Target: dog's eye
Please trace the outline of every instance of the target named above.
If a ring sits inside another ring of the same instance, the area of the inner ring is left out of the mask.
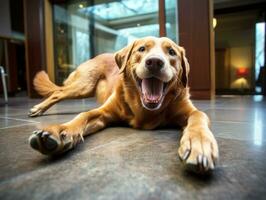
[[[145,47],[143,46],[142,46],[137,50],[140,52],[144,52],[145,51]]]
[[[176,54],[176,52],[171,48],[170,47],[169,51],[168,51],[171,56],[175,56]]]

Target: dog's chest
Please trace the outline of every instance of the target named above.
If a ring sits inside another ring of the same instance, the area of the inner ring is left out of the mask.
[[[144,129],[153,129],[157,127],[162,126],[166,124],[165,118],[165,114],[164,112],[160,113],[156,113],[152,114],[151,113],[145,114],[141,112],[138,112],[128,120],[129,125],[133,127],[133,128]]]

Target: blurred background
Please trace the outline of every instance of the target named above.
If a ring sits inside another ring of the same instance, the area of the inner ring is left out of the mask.
[[[146,36],[165,36],[170,38],[186,49],[191,68],[189,84],[191,88],[192,97],[196,99],[210,99],[218,95],[245,95],[266,94],[265,45],[265,38],[266,4],[265,0],[1,0],[0,15],[0,65],[3,67],[9,96],[21,96],[38,97],[33,88],[32,83],[35,74],[41,70],[47,71],[51,80],[59,84],[81,63],[103,52],[114,52],[125,46],[134,39]],[[1,81],[0,92],[3,93],[3,86]]]

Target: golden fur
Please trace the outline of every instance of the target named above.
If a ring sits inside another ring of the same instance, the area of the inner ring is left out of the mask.
[[[71,73],[62,86],[57,86],[50,81],[46,73],[42,71],[37,74],[34,80],[34,86],[39,93],[47,98],[39,104],[33,107],[30,111],[30,116],[36,116],[41,114],[54,104],[64,99],[77,98],[82,98],[95,96],[102,105],[98,108],[85,112],[81,113],[72,120],[64,124],[52,125],[35,132],[30,138],[30,143],[33,148],[45,154],[57,154],[68,150],[74,147],[85,136],[100,130],[113,123],[124,123],[129,125],[134,128],[145,129],[154,129],[160,127],[170,126],[183,127],[184,131],[180,143],[178,154],[182,161],[189,165],[195,166],[202,171],[207,171],[214,168],[215,162],[218,157],[218,148],[217,143],[212,133],[209,128],[209,120],[206,114],[196,109],[193,105],[189,98],[189,90],[187,84],[188,80],[189,65],[186,58],[184,49],[176,44],[168,38],[162,38],[148,37],[137,40],[131,44],[114,54],[102,54],[80,65],[75,71]],[[152,76],[156,76],[166,87],[163,97],[156,103],[152,104],[143,93],[137,82],[143,80]],[[163,66],[161,70],[153,75],[147,69],[147,59],[152,58],[163,61]],[[154,107],[149,108],[150,104]]]

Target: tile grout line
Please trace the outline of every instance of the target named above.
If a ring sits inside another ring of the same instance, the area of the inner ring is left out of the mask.
[[[34,123],[39,123],[37,121],[29,120],[20,119],[16,118],[8,117],[0,117],[2,119],[7,119],[19,121],[27,122]]]
[[[37,123],[41,123],[39,122],[31,122],[29,123],[21,124],[17,125],[4,127],[0,127],[0,130],[12,128],[20,127],[21,126],[32,125]]]
[[[223,139],[228,140],[245,141],[243,142],[252,142],[255,140],[248,138],[242,138],[242,139],[234,137],[235,138],[233,138],[229,136],[225,136],[214,134],[215,138]],[[262,140],[262,142],[266,142],[266,140]],[[222,132],[222,134],[225,133],[227,132]]]
[[[211,123],[219,122],[222,123],[228,123],[237,124],[241,123],[246,124],[253,124],[253,122],[245,121],[233,121],[219,120],[211,120]]]

